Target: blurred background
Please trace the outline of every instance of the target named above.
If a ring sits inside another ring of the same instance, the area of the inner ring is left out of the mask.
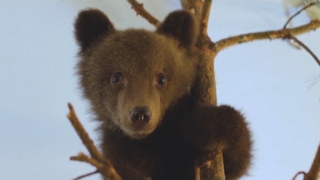
[[[79,11],[88,8],[99,8],[105,12],[118,29],[133,28],[143,28],[154,30],[155,28],[133,11],[127,0],[72,0],[8,1],[0,0],[0,168],[1,180],[42,180],[70,179],[95,170],[91,165],[69,161],[69,157],[80,152],[88,153],[65,116],[68,112],[67,103],[72,102],[79,117],[91,137],[98,143],[99,138],[95,130],[96,126],[88,109],[88,102],[82,98],[78,87],[75,69],[78,48],[75,42],[73,23]],[[229,104],[243,111],[250,123],[254,138],[254,159],[249,176],[242,178],[248,180],[291,179],[300,170],[308,171],[315,155],[320,139],[320,68],[314,60],[306,51],[295,49],[283,40],[264,40],[231,47],[221,52],[215,59],[216,79],[219,104]],[[233,35],[251,32],[281,29],[287,19],[282,1],[278,0],[213,0],[209,26],[209,35],[214,42]],[[179,0],[139,0],[147,10],[162,21],[168,13],[181,8]],[[320,58],[320,29],[297,37],[302,41]],[[294,26],[302,25],[310,21],[305,12],[292,21]],[[100,179],[99,174],[85,179],[91,180]],[[294,13],[298,9],[291,7],[289,13]]]

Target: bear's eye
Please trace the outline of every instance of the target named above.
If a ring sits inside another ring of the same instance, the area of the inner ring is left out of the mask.
[[[166,83],[167,82],[166,77],[165,75],[161,74],[159,74],[157,80],[157,84],[159,87],[163,87]]]
[[[122,83],[122,74],[120,73],[115,73],[111,78],[111,79],[112,84],[118,85]]]

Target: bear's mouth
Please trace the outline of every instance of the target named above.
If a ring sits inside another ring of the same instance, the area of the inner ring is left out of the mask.
[[[125,133],[126,134],[131,137],[135,139],[142,139],[146,137],[152,133],[155,129],[155,127],[153,128],[147,128],[149,129],[144,128],[139,130],[135,130],[123,128],[123,130]]]
[[[131,137],[135,139],[142,139],[148,136],[150,133],[134,133],[130,135],[132,136]]]

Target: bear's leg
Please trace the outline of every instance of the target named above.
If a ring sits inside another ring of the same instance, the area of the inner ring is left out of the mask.
[[[223,154],[226,178],[228,180],[237,179],[246,173],[251,161],[251,145],[252,147],[251,135],[244,117],[240,112],[231,107],[226,105],[220,106],[203,106],[195,108],[191,116],[182,125],[186,141],[192,144],[204,154],[212,151],[217,148],[223,149]]]

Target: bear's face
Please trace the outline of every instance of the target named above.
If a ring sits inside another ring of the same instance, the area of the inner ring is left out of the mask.
[[[76,36],[81,48],[80,55],[81,59],[79,63],[79,73],[85,96],[90,100],[93,109],[99,120],[104,121],[121,130],[130,137],[139,139],[145,137],[154,131],[158,126],[167,110],[175,104],[182,96],[187,95],[194,78],[194,70],[195,64],[193,59],[187,51],[190,50],[194,42],[196,31],[192,29],[194,25],[192,16],[186,20],[185,15],[186,12],[180,11],[183,13],[183,20],[181,15],[169,15],[163,24],[160,25],[156,32],[151,32],[143,30],[137,30],[131,29],[123,31],[116,31],[111,23],[105,15],[99,11],[95,10],[88,10],[80,13],[76,23]],[[187,28],[178,30],[172,28],[178,23]]]

